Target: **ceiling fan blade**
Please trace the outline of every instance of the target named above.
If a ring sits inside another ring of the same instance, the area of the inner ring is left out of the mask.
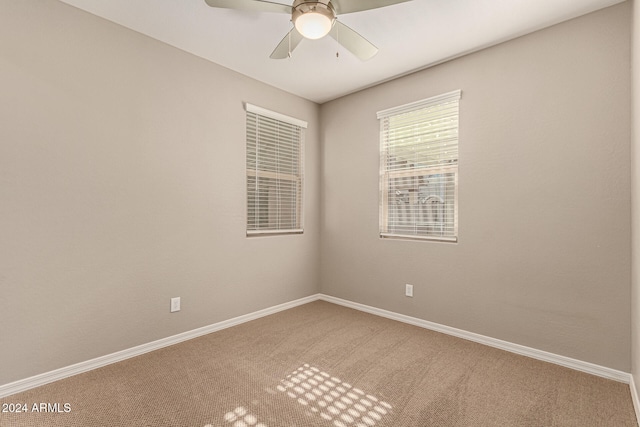
[[[298,45],[304,38],[294,27],[281,41],[276,47],[270,56],[271,59],[284,59],[289,57],[289,55]]]
[[[330,0],[335,8],[338,15],[384,7],[412,0]]]
[[[340,44],[360,59],[364,61],[369,59],[376,55],[378,51],[377,47],[375,46],[355,31],[349,27],[336,20],[334,25],[329,35],[333,38]]]
[[[206,4],[212,7],[233,9],[257,12],[292,13],[292,6],[261,0],[205,0]]]

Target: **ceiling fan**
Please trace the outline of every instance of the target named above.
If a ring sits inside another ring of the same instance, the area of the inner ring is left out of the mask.
[[[361,60],[367,60],[374,56],[378,50],[375,46],[355,31],[337,20],[338,15],[379,8],[411,0],[295,0],[292,6],[263,0],[205,0],[208,5],[212,7],[234,9],[250,11],[284,13],[290,14],[294,27],[282,40],[276,47],[270,56],[273,59],[281,59],[290,57],[292,52],[304,38],[311,39],[320,39],[328,34],[344,47]]]

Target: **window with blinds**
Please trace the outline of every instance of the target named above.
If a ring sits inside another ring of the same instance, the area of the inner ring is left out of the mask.
[[[460,90],[378,112],[381,130],[380,145],[380,205],[379,220],[381,237],[390,237],[449,241],[457,242],[458,215],[457,208],[458,170],[458,125]]]
[[[307,126],[306,122],[258,107],[250,104],[246,104],[246,144],[247,154],[246,158],[247,208],[247,235],[298,233],[303,233],[303,144],[304,130]]]

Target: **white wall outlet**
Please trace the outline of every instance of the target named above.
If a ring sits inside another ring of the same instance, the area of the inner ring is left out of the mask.
[[[408,297],[413,297],[413,285],[410,284],[406,284],[405,287],[405,295]]]
[[[175,312],[180,311],[180,306],[181,302],[180,301],[180,297],[174,297],[176,298],[171,298],[170,311],[171,312]]]

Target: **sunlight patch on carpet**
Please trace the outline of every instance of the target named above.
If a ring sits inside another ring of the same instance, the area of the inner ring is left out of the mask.
[[[281,380],[281,384],[277,386],[277,390],[296,400],[300,404],[308,407],[310,412],[332,423],[336,427],[373,427],[385,416],[391,411],[392,407],[389,403],[380,400],[374,396],[339,379],[315,367],[305,364]]]
[[[225,421],[233,427],[267,427],[265,423],[259,422],[258,417],[255,415],[250,413],[246,408],[240,406],[231,411],[226,413],[224,416]],[[204,427],[210,427],[208,425]]]

